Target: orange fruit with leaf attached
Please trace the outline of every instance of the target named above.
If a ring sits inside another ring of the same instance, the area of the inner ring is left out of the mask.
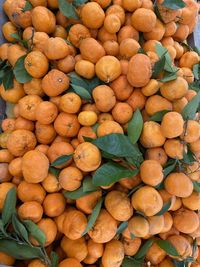
[[[115,236],[117,229],[117,222],[105,209],[101,209],[100,213],[93,227],[88,233],[88,234],[93,241],[97,243],[106,243],[113,239],[114,235]]]
[[[188,143],[196,142],[199,139],[200,135],[200,126],[198,122],[194,120],[188,120],[185,125],[185,130],[183,134],[181,135],[181,139]]]
[[[55,16],[52,11],[43,6],[36,6],[32,11],[32,23],[34,28],[39,32],[44,32],[48,34],[55,32],[56,22]]]
[[[10,190],[15,187],[13,183],[7,182],[3,182],[5,183],[1,183],[0,186],[0,210],[2,211],[6,197],[9,191]]]
[[[168,241],[175,247],[178,253],[182,259],[184,259],[188,257],[192,252],[192,249],[190,244],[188,240],[184,237],[180,235],[172,235],[168,237],[167,240]]]
[[[159,264],[163,259],[164,261],[165,255],[166,257],[166,252],[162,249],[155,243],[153,243],[151,247],[148,250],[146,255],[146,259],[152,263],[150,264],[155,264],[153,265]]]
[[[97,203],[100,199],[102,197],[102,193],[101,190],[97,190],[99,191],[92,192],[88,194],[85,196],[79,197],[81,198],[76,199],[76,207],[80,210],[86,214],[92,214],[92,212]],[[93,256],[94,258],[94,255]]]
[[[9,90],[5,90],[4,85],[3,87],[3,83],[0,87],[0,94],[3,100],[11,103],[17,103],[25,94],[23,87],[23,85],[19,83],[14,79],[13,81],[13,85]]]
[[[16,39],[11,35],[16,34],[17,34],[17,29],[15,25],[11,22],[10,21],[5,23],[4,23],[2,27],[2,32],[4,36],[5,39],[10,42],[14,42]]]

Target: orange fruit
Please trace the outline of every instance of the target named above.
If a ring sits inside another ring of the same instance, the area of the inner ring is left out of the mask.
[[[155,242],[148,250],[146,255],[146,259],[152,263],[150,264],[155,264],[153,265],[159,264],[163,259],[164,261],[165,255],[166,257],[166,252],[159,247]]]
[[[68,73],[74,70],[75,66],[75,60],[73,56],[72,55],[68,55],[68,56],[64,58],[57,61],[57,68],[61,71],[65,73]]]
[[[123,101],[129,98],[129,97],[133,91],[133,88],[129,83],[126,76],[125,75],[121,75],[111,83],[110,82],[110,86],[113,90],[115,94],[117,100]]]
[[[75,69],[76,73],[83,77],[87,79],[92,79],[94,77],[95,73],[95,67],[93,63],[89,61],[83,60],[79,60],[75,65]]]
[[[11,266],[15,263],[15,259],[7,254],[3,252],[0,252],[0,264],[5,265]]]
[[[99,4],[95,2],[91,2],[84,4],[81,10],[81,18],[83,23],[87,28],[96,29],[100,28],[102,25],[104,21],[105,15],[103,10]]]
[[[55,217],[60,215],[64,212],[65,208],[66,201],[64,197],[61,193],[51,193],[46,196],[43,203],[44,212],[46,216],[51,217]]]
[[[50,37],[46,42],[44,52],[46,56],[49,60],[58,60],[64,58],[69,55],[69,49],[67,44],[63,38],[59,37]]]
[[[136,54],[137,54],[138,51],[140,47],[140,45],[136,40],[129,38],[125,38],[127,39],[122,40],[120,44],[119,53],[121,57],[125,59],[129,59],[130,58]]]
[[[15,128],[16,130],[21,129],[32,131],[34,130],[34,122],[26,119],[19,116],[15,121]]]
[[[28,95],[34,95],[34,94],[39,96],[43,96],[44,94],[44,92],[41,85],[42,81],[43,80],[39,79],[33,78],[31,81],[24,84],[24,92]]]
[[[172,103],[170,101],[163,97],[159,95],[153,95],[148,98],[145,105],[145,109],[148,114],[148,115],[152,116],[155,113],[164,110],[172,110]]]
[[[185,125],[185,128],[183,134],[181,135],[181,139],[188,143],[196,142],[199,139],[200,135],[200,126],[198,122],[197,121],[189,120],[188,120]]]
[[[179,136],[182,134],[183,130],[184,121],[181,115],[177,112],[168,112],[163,116],[161,124],[161,131],[164,136],[168,138],[174,138]]]
[[[47,73],[49,66],[49,65],[48,61],[46,57],[42,52],[38,51],[31,51],[26,57],[24,61],[24,65],[27,72],[34,78],[41,78]]]
[[[135,28],[130,25],[126,25],[122,27],[118,33],[117,38],[119,44],[124,40],[128,38],[131,38],[137,41],[138,43],[139,39],[139,33]]]
[[[54,127],[57,133],[62,136],[69,137],[74,137],[78,134],[80,127],[80,125],[78,121],[78,117],[74,114],[72,114],[61,112],[57,117],[55,121],[54,122]]]
[[[106,16],[111,15],[109,14],[114,14],[118,16],[121,22],[121,25],[123,25],[125,21],[125,12],[123,8],[119,5],[118,4],[115,4],[111,5],[111,6],[107,8],[106,12]]]
[[[147,216],[152,216],[159,212],[162,208],[163,205],[163,201],[160,195],[157,190],[152,187],[148,186],[143,186],[134,193],[133,194],[131,199],[134,210],[135,209],[142,212]]]
[[[84,137],[89,137],[95,139],[97,137],[95,131],[91,128],[93,127],[84,126],[80,128],[78,135],[78,141],[81,143],[85,142],[84,141]]]
[[[104,22],[104,28],[110,33],[115,33],[119,31],[121,26],[121,22],[119,17],[115,14],[110,14],[106,16]]]
[[[57,96],[69,88],[69,80],[68,76],[64,73],[56,69],[53,69],[47,73],[42,80],[42,88],[47,95],[51,97]]]
[[[7,194],[9,191],[10,190],[14,187],[15,187],[13,183],[5,182],[3,183],[1,183],[0,186],[0,211],[2,211],[4,204]]]
[[[46,178],[48,174],[49,162],[48,158],[42,153],[36,150],[31,150],[24,155],[22,159],[22,171],[25,181],[29,182],[30,183],[37,183],[41,182]]]
[[[78,23],[79,24],[72,25],[72,26],[69,31],[69,39],[72,44],[76,47],[79,47],[83,39],[84,40],[86,38],[92,37],[91,36],[89,29],[83,25]]]
[[[148,221],[144,218],[140,216],[134,216],[129,220],[128,225],[129,236],[126,236],[130,238],[131,236],[131,232],[134,236],[139,237],[145,237],[149,232],[149,225]],[[125,235],[126,229],[123,234],[125,237],[126,233]]]
[[[73,258],[70,258],[66,259],[62,261],[58,264],[58,267],[72,267],[70,266],[77,267],[82,267],[82,264],[77,260]]]
[[[3,182],[8,182],[10,181],[12,177],[8,168],[9,167],[8,163],[0,163],[0,173],[1,177],[0,181]]]
[[[147,85],[147,84],[150,80],[152,74],[151,63],[149,57],[143,54],[135,54],[131,59],[129,63],[128,73],[127,74],[127,78],[130,84],[135,87],[141,87]]]
[[[135,1],[127,0],[122,0],[122,5],[124,9],[130,12],[132,12],[141,7],[142,3],[142,1],[140,0],[133,0]]]
[[[91,214],[98,201],[102,196],[102,194],[101,190],[99,190],[88,194],[85,196],[79,197],[81,198],[76,199],[76,207],[80,210],[86,214]],[[93,255],[93,257],[97,257],[95,256]]]
[[[36,201],[28,201],[30,202],[26,202],[19,206],[18,211],[18,213],[19,217],[23,220],[31,220],[36,223],[40,221],[42,218],[43,213],[43,209],[41,205]]]
[[[25,96],[19,100],[18,104],[19,106],[19,115],[24,118],[28,120],[35,121],[36,119],[36,110],[38,106],[42,101],[42,98],[37,95],[27,95]]]
[[[53,33],[55,30],[56,22],[55,15],[50,10],[45,7],[41,6],[38,6],[33,9],[31,14],[32,18],[32,23],[34,28],[39,32],[45,32],[48,34]]]
[[[8,90],[5,90],[4,86],[2,84],[0,87],[0,92],[1,98],[5,101],[12,103],[17,103],[25,94],[25,92],[24,92],[22,84],[18,83],[14,78],[14,82],[13,87]]]
[[[112,115],[115,121],[121,124],[125,124],[126,123],[132,118],[132,114],[133,114],[131,106],[127,103],[119,102],[117,103],[116,104],[112,110]]]
[[[93,227],[88,233],[88,234],[93,241],[97,243],[106,243],[113,239],[113,238],[116,234],[117,228],[117,222],[105,209],[101,209],[100,213]]]
[[[105,206],[107,210],[112,216],[112,217],[118,221],[126,221],[130,219],[130,218],[133,214],[133,209],[131,205],[130,200],[125,193],[118,191],[113,190],[106,195],[105,202]]]
[[[169,193],[178,197],[188,197],[192,194],[193,188],[193,184],[191,180],[183,173],[170,173],[165,180],[164,185],[165,183],[165,188]]]
[[[81,55],[83,58],[84,59],[92,62],[93,63],[97,63],[97,61],[105,55],[105,51],[101,44],[97,42],[94,38],[85,38],[81,41],[79,49],[80,48]],[[89,46],[91,50],[92,48],[93,53],[89,52],[88,48]]]
[[[11,22],[10,21],[5,23],[4,23],[2,27],[2,32],[4,36],[5,39],[10,42],[14,42],[16,40],[13,36],[12,38],[12,34],[16,34],[17,33],[17,29],[15,25]]]
[[[170,139],[166,140],[166,141],[164,145],[164,148],[167,155],[172,158],[183,159],[184,148],[184,144],[181,143],[180,140],[174,139]]]
[[[105,245],[105,247],[104,252],[102,258],[102,262],[104,267],[116,266],[120,266],[121,265],[124,258],[124,248],[122,242],[118,240],[113,240],[109,242]]]
[[[128,98],[126,102],[130,105],[134,112],[135,111],[137,110],[135,109],[139,109],[142,110],[144,107],[146,102],[146,98],[143,94],[139,88],[136,88],[132,93],[129,98]]]
[[[141,243],[141,239],[139,238],[134,237],[136,238],[133,239],[125,238],[122,240],[124,248],[124,251],[125,255],[130,256],[134,256],[137,252],[139,250]]]
[[[84,142],[84,143],[78,145],[74,152],[74,154],[73,158],[76,165],[80,170],[88,172],[89,171],[93,171],[97,169],[100,166],[101,162],[101,154],[98,148],[94,145],[88,142]]]
[[[184,259],[188,257],[191,253],[191,246],[188,240],[184,237],[180,235],[172,235],[168,237],[167,240],[168,241],[175,247],[178,253],[182,259]]]
[[[117,56],[119,53],[119,43],[118,45],[117,41],[112,40],[108,40],[103,43],[103,47],[106,53],[106,55],[115,56]]]
[[[97,109],[102,112],[107,112],[111,110],[115,105],[116,101],[115,93],[114,92],[109,86],[105,85],[100,85],[96,87],[95,87],[93,91],[92,90],[92,95],[94,99]]]
[[[8,139],[7,143],[7,147],[10,152],[15,156],[22,156],[27,152],[30,150],[34,149],[36,145],[36,140],[35,136],[32,132],[27,130],[20,129],[12,132]]]
[[[137,30],[143,32],[149,32],[153,30],[153,29],[156,25],[156,17],[155,13],[151,10],[143,8],[138,8],[133,14],[131,19],[133,27]]]
[[[80,96],[75,93],[71,92],[69,93],[67,93],[61,96],[59,106],[59,108],[63,111],[67,113],[76,113],[78,112],[80,108],[82,103],[81,100]]]
[[[49,173],[47,177],[42,181],[42,185],[46,192],[50,193],[54,193],[60,191],[61,187],[58,181],[57,177],[50,173]]]
[[[39,123],[44,124],[49,124],[53,122],[57,116],[58,112],[56,105],[51,102],[47,101],[43,101],[37,106],[36,111],[36,119]]]
[[[97,114],[93,111],[83,111],[79,113],[78,118],[79,123],[84,126],[90,126],[94,125],[97,121]]]
[[[71,166],[68,167],[63,169],[62,170],[59,175],[59,182],[62,188],[69,191],[73,191],[77,189],[81,186],[81,182],[83,178],[83,175],[79,169],[75,167]]]
[[[163,169],[161,165],[158,161],[154,160],[144,160],[140,167],[140,174],[142,181],[146,184],[151,186],[155,186],[161,183],[164,177],[163,173]]]
[[[114,80],[120,76],[121,72],[121,66],[119,61],[116,57],[112,56],[104,56],[100,58],[96,64],[95,69],[96,75],[103,81],[107,83],[108,83]]]
[[[107,135],[114,133],[118,133],[123,134],[124,132],[124,131],[120,124],[114,121],[105,120],[105,121],[100,124],[97,129],[97,136],[99,137]]]

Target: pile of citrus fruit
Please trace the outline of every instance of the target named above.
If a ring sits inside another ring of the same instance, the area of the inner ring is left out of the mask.
[[[6,41],[0,47],[0,95],[7,105],[7,117],[3,119],[0,140],[0,263],[19,267],[141,267],[145,266],[164,267],[200,267],[200,126],[199,122],[200,100],[200,50],[196,47],[190,47],[186,40],[193,31],[198,21],[199,4],[194,0],[70,0],[4,0],[3,8],[9,20],[1,28]]]

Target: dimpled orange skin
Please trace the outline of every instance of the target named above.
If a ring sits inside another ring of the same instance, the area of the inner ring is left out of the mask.
[[[25,181],[32,183],[37,183],[41,182],[46,178],[48,174],[49,162],[48,158],[42,153],[38,151],[34,150],[31,150],[24,155],[22,159],[22,171]]]
[[[183,131],[184,121],[180,113],[174,112],[169,112],[163,116],[161,124],[161,131],[166,138],[173,138],[177,137],[181,135]]]
[[[74,267],[83,267],[83,265],[77,260],[73,258],[68,258],[62,261],[58,264],[58,267],[69,267],[73,266]]]
[[[46,57],[42,52],[38,51],[31,51],[26,57],[24,61],[24,65],[27,72],[34,78],[41,78],[47,73],[49,66],[49,65],[48,61]]]
[[[65,236],[64,236],[61,241],[61,247],[66,254],[68,258],[74,258],[78,260],[79,262],[83,261],[86,257],[88,253],[88,250],[86,241],[84,237],[80,237],[79,239],[73,240],[70,239]]]
[[[105,247],[104,252],[102,258],[102,262],[104,267],[120,267],[124,257],[124,248],[122,242],[118,240],[113,240],[109,242],[105,245]]]
[[[161,127],[160,124],[157,123],[152,121],[148,121],[144,123],[143,128],[142,135],[141,133],[140,140],[141,144],[146,148],[153,148],[162,146],[165,142],[165,138],[161,131]]]
[[[7,143],[7,147],[10,152],[15,156],[22,156],[27,152],[30,150],[34,149],[36,145],[36,139],[33,133],[30,131],[22,129],[20,129],[12,132],[8,139]]]
[[[135,209],[142,212],[147,216],[152,216],[159,212],[162,208],[163,204],[163,201],[159,193],[152,187],[148,186],[144,186],[136,191],[132,196],[131,201],[134,209]]]
[[[85,215],[81,212],[77,210],[71,210],[73,211],[69,211],[66,216],[63,223],[63,232],[66,236],[72,240],[75,240],[81,237],[87,225],[87,219]]]
[[[93,227],[88,233],[88,234],[93,241],[97,243],[106,243],[110,241],[115,236],[117,229],[117,222],[105,209],[101,209],[100,213]]]
[[[133,209],[131,205],[130,200],[127,196],[127,194],[119,191],[114,191],[109,192],[106,197],[105,200],[105,206],[107,210],[112,216],[115,219],[119,221],[127,221],[133,214]]]
[[[134,87],[142,87],[146,85],[147,85],[150,80],[152,74],[151,63],[149,57],[143,54],[136,54],[130,59],[129,64],[127,76],[127,78],[130,84]]]
[[[60,95],[63,92],[69,88],[69,79],[67,75],[60,71],[55,69],[53,69],[43,78],[42,83],[42,88],[47,95],[51,97]]]
[[[164,184],[165,184],[165,188],[169,193],[178,197],[188,197],[192,194],[193,188],[193,184],[191,180],[183,173],[170,173],[166,178]]]
[[[97,169],[100,166],[101,162],[101,154],[98,148],[94,145],[88,142],[84,142],[84,143],[78,145],[74,152],[74,154],[73,158],[76,165],[80,170],[88,172],[89,171],[93,171]]]
[[[159,247],[155,242],[148,250],[146,256],[147,260],[151,262],[151,264],[154,264],[155,265],[160,263],[166,256],[166,252]]]
[[[173,224],[176,229],[181,232],[187,234],[189,234],[195,231],[199,226],[199,219],[198,214],[193,211],[182,208],[175,212],[173,218]],[[187,220],[187,224],[186,222]]]
[[[162,182],[162,181],[164,177],[163,173],[163,169],[160,163],[154,160],[144,160],[140,167],[140,174],[142,181],[146,184],[151,186],[155,186]]]

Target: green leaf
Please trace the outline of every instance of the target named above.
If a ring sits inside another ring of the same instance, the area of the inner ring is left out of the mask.
[[[181,9],[185,7],[187,5],[181,0],[163,0],[165,1],[161,4],[167,8],[174,10]]]
[[[12,69],[10,69],[10,70],[6,72],[2,80],[2,81],[5,91],[10,89],[13,88],[14,80],[14,74]]]
[[[70,160],[73,156],[73,154],[68,154],[70,155],[63,155],[59,157],[54,161],[51,163],[51,167],[59,166],[60,165],[64,164]]]
[[[16,213],[13,213],[12,218],[12,225],[14,229],[15,233],[17,233],[20,239],[25,241],[25,242],[29,243],[29,238],[28,233],[25,227],[22,222],[18,219],[18,217]]]
[[[2,212],[2,221],[4,226],[8,225],[11,221],[12,217],[12,214],[15,213],[16,207],[16,203],[17,199],[16,194],[16,188],[14,187],[10,189],[7,194],[5,200]]]
[[[118,226],[116,234],[117,235],[121,234],[127,227],[128,225],[128,221],[125,221],[123,222]]]
[[[91,95],[84,87],[72,84],[71,85],[73,89],[82,99],[86,100],[90,100],[92,99]]]
[[[143,263],[143,261],[139,261],[134,258],[130,257],[125,257],[122,263],[122,267],[142,267]]]
[[[97,128],[98,128],[100,124],[98,123],[96,123],[92,126],[91,126],[94,132],[97,133]]]
[[[28,41],[27,40],[23,40],[18,33],[13,33],[9,35],[17,40],[15,41],[17,41],[23,46],[26,48],[28,48]]]
[[[147,252],[154,242],[154,240],[152,239],[148,239],[144,244],[135,255],[134,258],[138,260],[141,259],[143,259],[145,256]]]
[[[196,161],[195,157],[192,151],[191,152],[189,145],[187,148],[187,152],[186,154],[184,150],[183,156],[183,160],[182,161],[187,164],[191,165],[192,164]]]
[[[128,196],[130,196],[140,188],[144,186],[144,184],[142,183],[132,189],[130,191],[128,194]]]
[[[109,162],[104,164],[98,169],[97,170],[93,176],[93,184],[97,186],[108,186],[113,183],[118,182],[120,179],[135,176],[137,173],[138,175],[138,169],[134,170],[130,170],[116,163],[112,162]]]
[[[99,190],[99,188],[93,184],[92,177],[85,177],[83,181],[83,186],[82,184],[83,188],[83,192],[93,192]]]
[[[78,19],[78,18],[75,7],[71,4],[73,3],[71,3],[66,0],[58,0],[59,8],[59,9],[63,15],[64,15],[68,18]]]
[[[163,171],[164,175],[164,177],[168,176],[175,168],[177,163],[177,160],[173,160],[175,161],[171,164],[165,167]]]
[[[198,64],[193,65],[193,73],[196,80],[199,80],[200,78],[200,63],[196,63]]]
[[[104,200],[104,198],[101,198],[97,203],[94,209],[93,210],[92,214],[89,216],[89,220],[87,226],[82,235],[83,236],[92,228],[97,219],[97,217],[98,217],[101,210],[102,205]]]
[[[82,186],[76,190],[71,192],[69,191],[65,191],[64,190],[63,195],[67,198],[75,200],[79,198],[87,195],[93,192],[97,191],[97,189],[92,191],[86,191],[88,192],[84,191],[86,192],[83,191],[83,186]]]
[[[20,57],[15,64],[13,71],[16,79],[19,83],[26,83],[32,80],[32,76],[27,72],[24,65],[24,61],[26,57],[26,55],[25,55],[21,57]]]
[[[55,176],[58,177],[61,171],[61,169],[58,169],[53,167],[49,167],[49,172]]]
[[[198,92],[196,96],[194,96],[190,102],[189,101],[187,105],[186,105],[182,111],[182,115],[184,119],[185,120],[194,119],[197,111],[199,107],[200,103],[200,92]]]
[[[44,245],[46,241],[46,237],[43,231],[41,231],[39,227],[35,223],[30,220],[27,220],[23,221],[23,223],[28,231],[30,235],[36,239],[40,245],[44,246]]]
[[[74,0],[73,3],[76,7],[78,7],[86,3],[87,2],[89,1],[87,0]]]
[[[150,121],[161,122],[164,115],[170,111],[171,110],[161,110],[163,111],[159,111],[153,114],[149,119]]]
[[[178,257],[180,256],[177,250],[176,249],[169,241],[165,240],[157,240],[156,243],[160,248],[164,250],[167,254],[174,257]]]
[[[108,153],[117,157],[131,157],[136,158],[140,156],[141,155],[135,147],[130,141],[128,137],[123,134],[119,134],[113,133],[115,134],[111,134],[104,136],[98,138],[91,142],[95,145],[100,149],[103,151]]]
[[[7,233],[2,220],[0,218],[0,234],[2,237],[3,238],[9,237],[9,234]]]
[[[164,54],[165,55],[168,51],[168,50],[160,44],[156,44],[156,53],[158,54],[159,58],[162,58]]]
[[[43,258],[44,256],[40,248],[38,247],[30,246],[26,244],[21,243],[17,243],[16,241],[4,239],[1,239],[0,242],[0,251],[8,254],[16,259],[21,260],[25,260],[39,258]]]
[[[161,216],[162,215],[169,210],[170,207],[172,202],[172,199],[170,199],[170,200],[165,203],[164,202],[162,209],[155,215],[157,216]]]
[[[194,50],[199,56],[200,54],[200,49],[198,47],[194,46],[193,48],[193,52]]]
[[[169,73],[166,75],[161,79],[160,78],[160,82],[167,82],[177,79],[177,73],[175,72],[171,72],[173,73]]]
[[[142,48],[141,47],[139,48],[137,53],[139,54],[143,54],[147,55],[146,51]]]
[[[153,69],[152,79],[153,78],[158,78],[158,76],[161,75],[159,74],[163,72],[165,64],[166,58],[165,59],[164,55],[154,64]]]
[[[32,10],[33,7],[32,4],[28,1],[27,0],[25,6],[22,10],[22,12],[24,12]]]
[[[193,185],[194,189],[194,191],[200,193],[200,183],[199,183],[196,181],[192,180]]]
[[[189,89],[191,89],[197,92],[199,92],[200,88],[200,80],[196,80],[198,81],[194,81],[193,83],[187,84],[189,85]]]
[[[137,109],[134,113],[131,120],[129,121],[128,126],[128,136],[130,140],[133,144],[137,143],[141,134],[143,126],[143,120],[142,115],[139,109]]]
[[[57,253],[53,251],[51,253],[50,259],[51,257],[51,263],[52,263],[51,267],[57,267],[59,262],[59,258]]]

